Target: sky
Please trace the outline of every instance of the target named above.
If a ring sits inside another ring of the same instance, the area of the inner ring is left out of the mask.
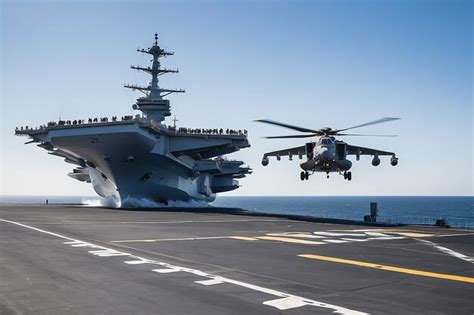
[[[161,81],[162,87],[186,89],[186,93],[171,96],[172,110],[177,117],[179,126],[192,127],[249,129],[251,147],[232,154],[231,158],[244,160],[255,172],[241,181],[241,188],[226,195],[473,195],[473,1],[355,1],[14,1],[2,0],[1,5],[1,87],[0,195],[95,195],[91,185],[74,180],[65,175],[75,167],[33,145],[25,145],[27,138],[14,136],[15,126],[34,126],[53,120],[132,114],[131,106],[139,94],[123,88],[123,83],[146,84],[147,76],[130,69],[130,65],[148,65],[150,59],[136,52],[136,47],[150,47],[155,32],[159,33],[161,45],[176,54],[163,62],[166,67],[179,68],[180,74],[167,74]],[[254,123],[254,119],[266,118],[314,129],[324,127],[343,128],[386,116],[401,117],[399,121],[358,129],[360,133],[397,134],[396,138],[345,137],[347,143],[397,152],[400,164],[393,168],[386,157],[378,167],[372,167],[368,156],[353,162],[351,183],[334,173],[329,180],[319,173],[302,183],[299,178],[299,160],[271,160],[269,166],[263,167],[260,162],[265,152],[303,145],[302,139],[266,140],[263,136],[293,133],[277,127]]]

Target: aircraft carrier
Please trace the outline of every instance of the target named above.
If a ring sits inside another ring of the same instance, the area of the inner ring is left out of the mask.
[[[195,200],[209,202],[215,199],[217,193],[231,191],[240,187],[238,180],[251,173],[251,169],[241,161],[225,159],[225,155],[250,146],[246,130],[223,128],[188,128],[176,126],[176,117],[173,125],[164,125],[165,118],[171,116],[170,101],[164,97],[172,93],[183,93],[184,90],[168,89],[159,87],[159,76],[179,71],[161,67],[161,58],[173,55],[159,46],[157,33],[153,47],[137,51],[152,56],[152,65],[147,67],[131,66],[131,68],[151,75],[151,80],[147,87],[125,84],[126,88],[143,92],[144,96],[137,99],[132,108],[141,112],[135,116],[109,117],[52,121],[38,127],[27,126],[16,128],[15,134],[32,138],[28,143],[35,143],[50,154],[61,157],[67,162],[77,166],[68,175],[74,179],[92,184],[96,193],[118,206],[130,199],[148,199],[166,204],[170,201],[184,201]]]
[[[60,205],[2,205],[0,209],[0,314],[299,314],[474,314],[474,231],[425,226],[380,226],[311,222],[289,216],[258,215],[238,209],[201,208],[189,209],[115,209]]]

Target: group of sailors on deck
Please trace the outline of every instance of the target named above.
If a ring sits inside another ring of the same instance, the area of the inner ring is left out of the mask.
[[[79,125],[86,124],[86,121],[87,120],[82,119],[78,119],[76,120],[60,120],[57,122],[51,121],[49,122],[45,125],[41,125],[38,127],[34,128],[27,126],[18,128],[17,126],[14,131],[33,130],[40,130],[45,129],[48,127],[58,126],[75,125]],[[100,123],[109,122],[109,118],[107,117],[102,117],[98,118],[88,118],[87,123],[91,124],[94,123]],[[134,119],[133,118],[133,116],[122,116],[120,121],[125,121]],[[114,122],[118,121],[118,120],[117,116],[112,116],[110,120],[110,121]]]
[[[178,128],[172,126],[168,126],[168,130],[183,134],[198,134],[221,135],[247,135],[248,131],[245,129],[240,129],[238,130],[218,128],[213,129],[197,128],[186,128],[182,127]],[[101,117],[99,118],[88,118],[87,123],[85,119],[69,120],[60,120],[57,122],[51,121],[44,125],[40,125],[39,127],[33,128],[27,126],[25,127],[15,128],[15,131],[34,130],[41,130],[45,129],[49,127],[60,126],[78,125],[98,123],[105,123],[109,122],[109,117]],[[121,121],[133,120],[133,116],[122,116]],[[117,116],[112,116],[110,121],[114,122],[118,121]]]
[[[176,128],[172,126],[167,127],[171,130],[178,132],[176,133],[191,134],[201,134],[222,135],[224,134],[229,135],[247,135],[248,131],[245,129],[236,130],[230,129],[226,129],[224,130],[223,128],[217,129],[218,128],[213,129],[197,128],[196,129],[188,128],[181,127],[176,130]]]

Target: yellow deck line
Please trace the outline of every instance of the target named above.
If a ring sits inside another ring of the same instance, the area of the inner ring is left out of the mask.
[[[314,245],[326,244],[327,243],[299,239],[283,237],[269,236],[261,236],[256,238],[259,238],[257,239],[268,240],[279,241],[284,242],[301,244]]]
[[[435,278],[447,280],[457,281],[461,282],[474,283],[474,278],[461,276],[438,273],[424,271],[412,269],[390,266],[371,263],[352,260],[344,259],[333,257],[316,255],[312,254],[303,254],[297,256],[307,258],[318,260],[334,262],[376,269],[381,270],[396,272],[414,275]]]

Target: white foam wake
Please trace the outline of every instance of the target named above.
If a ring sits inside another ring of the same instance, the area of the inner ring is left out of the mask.
[[[112,197],[100,197],[96,199],[84,199],[82,200],[82,204],[87,206],[94,207],[105,207],[116,208],[120,208],[121,205],[119,201]]]
[[[204,201],[176,201],[170,200],[167,205],[145,198],[136,198],[130,197],[122,200],[122,207],[139,208],[163,208],[167,207],[169,208],[178,207],[197,208],[201,208],[208,207],[208,203]]]
[[[87,206],[94,207],[103,207],[118,208],[122,207],[131,208],[183,208],[205,208],[209,206],[207,202],[203,201],[172,201],[174,200],[169,201],[167,205],[145,198],[136,198],[130,197],[125,199],[121,202],[117,202],[116,198],[108,197],[100,197],[96,199],[83,199],[82,204]]]

